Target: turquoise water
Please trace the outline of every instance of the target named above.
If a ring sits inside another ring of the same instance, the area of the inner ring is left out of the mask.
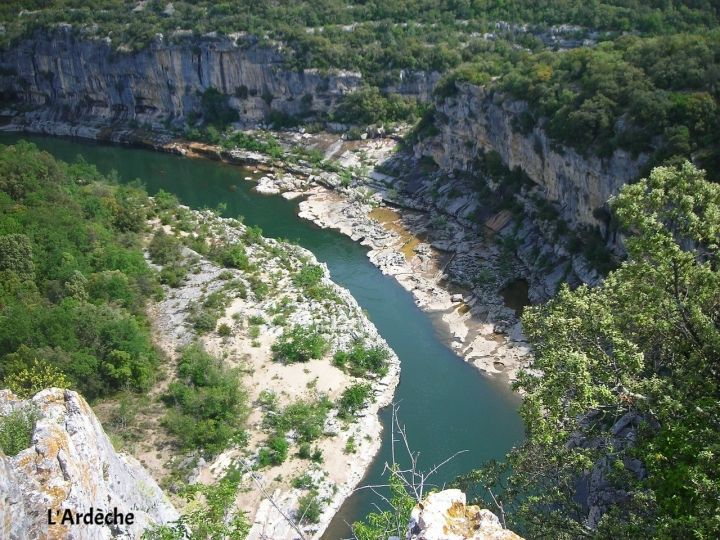
[[[252,183],[243,180],[248,171],[238,167],[212,161],[184,158],[147,150],[57,138],[8,134],[0,134],[0,143],[10,144],[21,138],[29,140],[61,159],[73,161],[78,154],[105,173],[116,170],[121,181],[141,180],[151,194],[162,188],[177,195],[181,202],[193,208],[216,208],[221,203],[226,205],[225,215],[231,217],[244,216],[245,224],[260,226],[266,236],[293,240],[314,253],[319,260],[327,263],[333,279],[351,292],[401,360],[401,380],[395,395],[401,423],[405,425],[412,450],[420,453],[420,468],[427,470],[456,452],[467,450],[444,467],[434,478],[440,485],[492,458],[500,458],[523,438],[522,424],[517,412],[518,398],[508,391],[505,384],[485,378],[451,351],[443,342],[429,315],[416,307],[410,294],[391,278],[383,275],[366,258],[366,249],[335,232],[321,229],[297,217],[297,203],[277,197],[265,197],[251,192]],[[346,501],[323,538],[331,540],[348,537],[349,529],[346,524],[361,519],[375,508],[371,504],[380,502],[370,490],[360,490]],[[383,484],[383,464],[390,459],[389,430],[385,429],[382,448],[361,485]],[[391,411],[389,407],[380,415],[384,425],[389,427]]]

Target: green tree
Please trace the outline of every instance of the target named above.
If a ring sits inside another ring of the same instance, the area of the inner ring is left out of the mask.
[[[506,465],[474,477],[488,505],[494,504],[485,488],[496,490],[513,527],[527,532],[527,536],[560,538],[717,537],[720,532],[717,516],[720,491],[720,473],[713,460],[720,445],[719,365],[720,351],[720,186],[706,182],[703,173],[687,162],[678,167],[659,167],[637,184],[625,186],[611,204],[626,233],[627,260],[598,287],[562,288],[556,297],[543,306],[528,309],[523,317],[524,328],[535,350],[534,368],[521,374],[516,385],[525,395],[521,409],[527,432],[527,442],[510,454]],[[616,501],[608,500],[601,519],[586,528],[587,511],[577,496],[578,483],[590,473],[603,476],[608,488],[621,495]],[[617,438],[623,424],[632,427],[630,440]]]
[[[31,241],[25,234],[10,234],[0,236],[0,271],[6,270],[15,272],[23,276],[32,277],[34,272],[33,253]]]

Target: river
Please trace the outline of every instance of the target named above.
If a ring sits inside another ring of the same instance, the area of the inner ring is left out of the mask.
[[[406,427],[411,448],[420,454],[420,468],[426,470],[462,449],[466,451],[444,466],[433,480],[442,484],[492,458],[500,458],[523,438],[523,428],[517,410],[519,398],[508,390],[506,383],[488,378],[457,356],[442,341],[440,330],[436,328],[430,315],[416,307],[411,296],[392,278],[384,275],[367,260],[365,248],[336,232],[322,229],[297,217],[297,202],[259,195],[251,191],[253,184],[243,179],[249,172],[240,167],[207,160],[184,158],[148,150],[59,138],[1,133],[0,143],[9,145],[23,137],[62,160],[73,161],[79,154],[105,174],[114,169],[123,183],[139,178],[151,194],[163,189],[176,195],[182,203],[194,208],[225,206],[224,215],[230,217],[244,216],[245,224],[260,226],[265,236],[292,240],[313,252],[319,260],[326,263],[334,280],[351,292],[401,360],[401,379],[395,395],[401,422]],[[380,501],[370,490],[359,490],[346,501],[322,538],[334,540],[349,537],[348,523],[361,519]],[[390,459],[389,427],[391,411],[388,407],[380,416],[385,428],[382,448],[361,486],[387,482],[382,476],[383,464]]]

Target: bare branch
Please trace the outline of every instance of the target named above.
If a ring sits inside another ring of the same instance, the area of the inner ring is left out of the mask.
[[[280,507],[274,500],[272,496],[270,495],[257,477],[254,472],[247,468],[246,464],[243,461],[242,466],[243,472],[247,473],[253,481],[265,499],[269,500],[272,505],[289,525],[296,531],[299,536],[300,540],[307,540],[299,527]]]

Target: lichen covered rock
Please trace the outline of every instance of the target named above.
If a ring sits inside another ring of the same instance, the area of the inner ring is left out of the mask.
[[[519,536],[503,527],[497,516],[490,511],[473,505],[466,505],[466,496],[462,491],[455,489],[450,489],[431,494],[420,504],[412,510],[407,540],[523,540]]]
[[[37,411],[38,419],[33,430],[31,446],[12,457],[0,453],[0,537],[10,539],[63,538],[83,539],[138,538],[149,524],[170,522],[178,518],[178,513],[152,478],[138,461],[127,455],[116,452],[98,420],[85,400],[77,392],[50,387],[29,400],[20,400],[7,390],[0,391],[0,416],[18,409],[32,408]],[[60,523],[66,508],[74,513],[101,512],[133,513],[132,523],[105,525],[73,525]],[[56,524],[48,524],[48,509]]]

